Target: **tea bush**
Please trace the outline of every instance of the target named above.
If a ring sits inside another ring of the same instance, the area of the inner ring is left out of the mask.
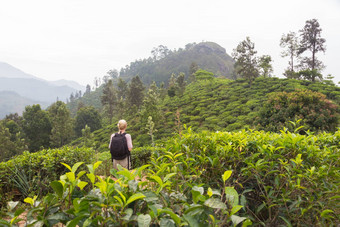
[[[89,148],[78,148],[64,147],[59,149],[48,149],[33,153],[25,152],[21,155],[17,156],[9,161],[0,163],[0,193],[2,196],[0,202],[0,206],[3,207],[9,199],[13,196],[13,192],[18,190],[17,195],[27,196],[33,193],[44,195],[48,192],[50,182],[56,179],[60,175],[66,171],[66,168],[60,164],[61,162],[66,163],[75,163],[81,161],[92,162],[96,152]]]
[[[244,226],[252,224],[258,226],[339,226],[340,215],[339,202],[340,193],[339,188],[340,170],[339,166],[340,132],[315,134],[309,132],[305,135],[296,134],[285,129],[280,133],[246,130],[235,132],[207,132],[193,133],[189,127],[185,132],[158,145],[162,148],[139,148],[134,158],[138,165],[149,163],[131,171],[120,169],[120,171],[111,170],[112,177],[103,178],[95,173],[100,167],[100,162],[87,166],[87,170],[82,169],[83,163],[76,163],[73,167],[63,164],[70,171],[51,183],[54,192],[42,198],[30,196],[25,201],[31,205],[27,215],[27,223],[34,225],[42,224],[49,225],[61,223],[71,226],[109,226],[113,225],[124,226],[132,225],[147,226],[151,225],[184,226],[228,226],[240,223]],[[7,214],[13,223],[17,222],[22,209],[14,209],[16,203],[9,203],[13,211]],[[1,225],[10,226],[10,221],[2,220]]]
[[[171,179],[176,180],[176,187],[181,187],[184,191],[189,189],[192,184],[202,184],[217,188],[223,188],[223,182],[219,177],[225,170],[233,170],[230,184],[240,193],[240,201],[243,206],[241,214],[248,215],[254,223],[269,226],[287,225],[292,226],[312,226],[316,225],[329,226],[339,224],[340,211],[339,206],[339,185],[340,173],[339,168],[340,152],[340,130],[334,133],[324,133],[316,135],[301,135],[285,131],[274,133],[260,131],[220,132],[212,133],[208,132],[194,133],[190,129],[180,138],[175,138],[164,144],[166,152],[160,154],[161,160],[156,154],[151,158],[155,166],[159,166],[155,174],[161,176],[175,171],[176,175]]]
[[[60,180],[51,182],[54,192],[38,200],[37,196],[24,199],[30,206],[24,220],[28,226],[53,226],[59,223],[66,224],[66,226],[144,226],[199,226],[236,225],[242,222],[244,227],[251,225],[251,221],[245,217],[241,217],[235,214],[243,207],[239,203],[238,194],[233,187],[226,186],[222,190],[206,189],[199,185],[192,185],[187,193],[174,190],[172,178],[176,173],[167,174],[163,179],[153,173],[148,164],[132,171],[127,170],[120,167],[120,171],[112,170],[111,172],[116,179],[109,177],[104,179],[94,173],[102,162],[87,165],[88,171],[77,171],[84,162],[79,162],[71,166],[63,164],[70,171],[60,176]],[[1,226],[12,226],[20,221],[19,215],[25,211],[21,208],[15,209],[19,202],[9,202],[8,220],[0,220]],[[225,171],[220,177],[226,183],[233,172]],[[83,190],[87,186],[91,187],[89,191]],[[85,176],[90,183],[84,181]]]

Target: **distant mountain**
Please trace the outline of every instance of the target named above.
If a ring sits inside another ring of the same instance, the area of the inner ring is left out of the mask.
[[[28,78],[32,79],[43,80],[30,74],[28,74],[4,62],[0,62],[0,78]]]
[[[47,81],[24,72],[4,62],[0,62],[0,92],[2,92],[2,96],[0,98],[0,113],[14,113],[11,111],[18,111],[20,115],[26,105],[41,104],[42,107],[46,107],[57,100],[65,101],[71,95],[69,94],[77,92],[80,90],[85,91],[84,87],[73,81],[64,80],[54,81]],[[0,118],[5,116],[0,114]]]
[[[85,91],[86,87],[74,81],[69,80],[65,80],[63,79],[61,80],[53,81],[49,81],[50,84],[57,86],[67,86],[75,89],[79,91],[80,89],[83,93]]]
[[[155,58],[151,58],[136,61],[131,63],[120,71],[120,76],[128,80],[134,76],[139,75],[144,83],[150,84],[153,80],[159,84],[163,82],[167,83],[172,73],[178,73],[182,72],[189,76],[190,66],[193,62],[197,64],[199,68],[212,72],[213,72],[216,77],[232,78],[233,67],[234,65],[234,60],[227,54],[225,49],[216,43],[212,42],[202,42],[197,44],[187,44],[184,49],[180,48],[174,51],[168,50],[164,50],[160,53],[161,57],[159,59]]]
[[[69,97],[71,93],[76,91],[76,89],[65,86],[59,86],[51,85],[49,82],[40,80],[25,78],[0,78],[0,91],[13,91],[24,97],[34,100],[51,103],[54,102],[58,99],[64,102]]]
[[[26,105],[31,105],[39,103],[40,104],[42,108],[46,108],[48,105],[48,103],[35,101],[27,98],[25,98],[16,93],[12,91],[0,91],[0,119],[4,118],[5,116],[10,114],[11,113],[17,113],[21,114],[24,110]]]

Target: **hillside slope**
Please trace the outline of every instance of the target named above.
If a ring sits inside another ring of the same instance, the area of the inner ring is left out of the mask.
[[[178,131],[177,119],[176,112],[178,111],[181,124],[191,128],[195,131],[209,130],[210,131],[234,131],[246,128],[256,128],[255,121],[264,102],[266,102],[268,94],[281,91],[292,92],[298,89],[307,89],[325,94],[329,100],[333,100],[336,104],[340,105],[340,88],[316,82],[287,79],[271,78],[257,78],[250,88],[247,81],[240,79],[235,81],[221,78],[216,78],[212,80],[199,81],[189,84],[182,96],[167,97],[159,103],[162,118],[154,124],[157,131],[154,133],[155,139],[161,139],[169,136]],[[150,137],[147,133],[145,126],[140,123],[141,121],[139,112],[132,116],[123,116],[129,122],[128,132],[133,136],[135,146],[151,145]],[[94,139],[96,144],[104,149],[107,149],[108,140],[111,133],[116,130],[115,123],[94,132]],[[98,97],[97,102],[101,101]]]

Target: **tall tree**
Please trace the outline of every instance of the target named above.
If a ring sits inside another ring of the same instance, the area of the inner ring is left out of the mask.
[[[109,119],[109,123],[111,124],[112,123],[112,119],[114,114],[114,110],[116,106],[118,101],[117,98],[117,93],[115,88],[114,88],[112,80],[109,80],[108,83],[106,83],[103,89],[103,94],[101,97],[101,102],[104,108],[104,112],[105,112]]]
[[[119,74],[117,69],[112,69],[114,70],[110,70],[107,72],[107,76],[108,74],[110,78],[107,79],[113,79],[111,80],[117,79]]]
[[[128,102],[132,108],[134,106],[138,109],[140,108],[143,102],[144,96],[144,85],[140,79],[140,77],[138,76],[134,76],[136,77],[133,77],[129,85],[128,92]]]
[[[324,67],[321,61],[320,61],[316,58],[316,54],[319,52],[325,52],[326,50],[325,44],[324,44],[326,40],[325,39],[321,37],[321,33],[322,29],[321,30],[320,25],[317,19],[310,19],[312,20],[307,20],[305,25],[304,28],[299,31],[300,32],[301,40],[299,49],[298,54],[301,54],[308,50],[311,52],[312,56],[310,57],[305,57],[302,62],[305,66],[304,70],[305,69],[307,68],[313,71],[314,70],[322,70]]]
[[[27,139],[28,145],[30,152],[34,152],[39,150],[42,147],[46,148],[50,146],[50,138],[52,126],[50,121],[48,112],[41,109],[40,104],[36,104],[38,105],[26,106],[25,110],[23,113],[23,130]]]
[[[299,42],[295,32],[290,32],[287,34],[283,34],[280,41],[280,46],[283,48],[285,48],[285,50],[281,52],[281,56],[284,57],[290,57],[289,66],[285,73],[287,77],[295,70],[295,65],[294,63],[296,59],[298,56]]]
[[[86,125],[91,128],[91,132],[92,132],[101,128],[101,120],[100,116],[98,112],[94,107],[90,106],[86,107],[84,107],[78,110],[75,120],[75,126],[74,126],[76,134],[78,137],[82,136],[82,129],[84,129]]]
[[[196,62],[192,62],[189,69],[189,78],[190,76],[190,75],[194,74],[199,68]]]
[[[91,86],[88,84],[87,84],[85,93],[83,94],[85,95],[90,93],[91,91]]]
[[[238,44],[238,46],[233,51],[232,55],[235,61],[235,72],[241,77],[247,79],[250,85],[255,78],[259,76],[259,72],[257,66],[257,59],[256,55],[257,51],[255,51],[255,44],[251,41],[249,37],[245,37],[247,39]]]
[[[51,146],[55,147],[59,147],[63,146],[68,143],[72,139],[73,131],[72,124],[72,120],[70,115],[70,111],[67,108],[65,103],[61,101],[57,101],[57,102],[51,105],[48,109],[52,125],[51,136]]]
[[[258,65],[260,73],[263,77],[271,77],[271,73],[273,72],[273,68],[271,63],[272,61],[271,56],[267,55],[264,55],[259,58],[259,63]]]
[[[127,95],[128,91],[128,86],[126,82],[121,78],[119,77],[117,85],[117,95],[118,99],[122,99],[121,98],[125,99]]]

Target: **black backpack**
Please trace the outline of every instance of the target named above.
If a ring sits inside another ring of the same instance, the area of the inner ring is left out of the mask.
[[[128,150],[126,136],[125,138],[126,133],[121,134],[119,133],[115,133],[115,136],[113,137],[112,138],[110,146],[111,159],[120,160],[122,160],[127,157],[130,156],[130,151]]]

